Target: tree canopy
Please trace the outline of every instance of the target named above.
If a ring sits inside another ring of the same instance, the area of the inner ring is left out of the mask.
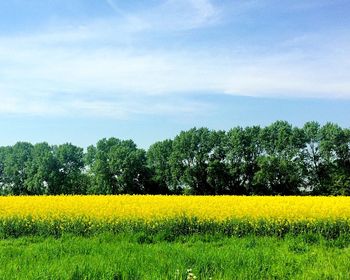
[[[0,193],[4,195],[110,194],[174,194],[219,195],[223,194],[240,195],[350,195],[350,130],[333,123],[320,124],[314,121],[305,123],[302,128],[296,127],[285,121],[277,121],[268,126],[235,127],[227,131],[217,131],[206,128],[193,128],[179,133],[176,137],[154,143],[147,150],[141,149],[131,140],[124,140],[113,138],[99,140],[96,145],[91,145],[85,150],[70,143],[59,145],[51,145],[44,143],[33,144],[25,142],[19,142],[12,146],[0,147]]]

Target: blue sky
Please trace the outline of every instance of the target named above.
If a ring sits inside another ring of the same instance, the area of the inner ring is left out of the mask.
[[[173,137],[182,130],[197,126],[206,126],[213,129],[227,129],[239,125],[266,125],[281,118],[299,126],[310,119],[323,123],[331,121],[349,128],[350,113],[350,72],[350,2],[346,0],[316,1],[287,0],[283,1],[263,0],[228,1],[200,0],[135,1],[108,0],[8,0],[0,2],[0,126],[1,132],[0,145],[8,145],[20,141],[59,143],[70,142],[85,147],[104,137],[132,138],[140,147],[146,148],[155,141]]]

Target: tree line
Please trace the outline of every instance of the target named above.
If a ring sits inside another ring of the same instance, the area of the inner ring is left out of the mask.
[[[231,195],[350,195],[350,130],[333,123],[328,123],[322,126],[316,122],[308,122],[301,128],[293,126],[285,121],[278,121],[268,126],[235,127],[227,131],[196,128],[180,132],[175,138],[157,142],[150,146],[148,150],[141,149],[131,140],[123,140],[115,138],[102,139],[95,145],[90,146],[85,150],[69,143],[58,145],[51,145],[44,143],[33,144],[25,142],[19,142],[12,146],[0,147],[0,194],[7,195],[110,194],[160,194]]]

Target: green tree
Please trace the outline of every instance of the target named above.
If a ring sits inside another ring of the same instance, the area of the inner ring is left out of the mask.
[[[263,149],[262,155],[258,158],[259,171],[255,174],[254,181],[258,189],[265,189],[264,193],[286,195],[298,194],[303,186],[302,173],[302,160],[300,157],[300,151],[305,145],[303,140],[301,139],[302,133],[299,129],[293,127],[288,123],[284,121],[278,121],[262,129],[260,135],[260,137]]]
[[[82,148],[76,146],[68,143],[53,147],[54,157],[56,161],[55,163],[58,169],[56,171],[58,176],[54,178],[58,181],[57,185],[50,185],[50,193],[55,194],[82,194],[86,193],[87,181],[86,176],[84,173],[84,153]]]
[[[6,178],[4,170],[5,170],[6,159],[9,155],[9,154],[11,147],[7,146],[5,147],[0,147],[0,194],[7,194],[9,190],[8,189],[7,181]]]
[[[193,194],[211,194],[215,193],[215,190],[208,180],[208,168],[210,157],[215,148],[215,136],[216,132],[208,130],[207,128],[200,128],[198,129],[194,128],[187,131],[182,131],[179,135],[175,137],[173,144],[173,152],[171,156],[171,164],[172,176],[175,183],[175,191],[179,191],[183,190]]]
[[[228,139],[226,153],[226,158],[229,174],[228,188],[230,189],[230,193],[235,194],[248,194],[261,193],[254,185],[254,177],[259,168],[258,165],[258,159],[261,154],[262,150],[259,137],[261,129],[259,126],[254,126],[244,128],[237,127],[230,130],[227,135]]]
[[[320,150],[328,176],[328,184],[318,191],[318,193],[327,194],[350,194],[350,135],[349,130],[345,129],[344,130],[338,125],[332,123],[328,123],[322,127],[320,131],[321,137],[320,146]]]
[[[208,173],[208,179],[207,179],[211,189],[213,190],[213,194],[218,194],[216,195],[225,194],[231,194],[231,191],[229,185],[230,176],[228,168],[226,162],[226,157],[227,137],[225,131],[212,131],[211,134],[212,149],[209,155],[207,171]]]
[[[317,122],[308,122],[304,124],[302,131],[303,130],[305,142],[305,146],[301,153],[303,159],[304,165],[302,177],[304,178],[305,186],[305,191],[309,193],[323,193],[327,188],[330,179],[330,175],[329,168],[327,168],[327,164],[324,160],[321,153],[320,146],[322,136],[321,133],[321,125]]]
[[[173,140],[169,140],[160,141],[153,144],[148,148],[147,154],[147,165],[150,171],[151,179],[151,184],[153,185],[153,189],[158,193],[167,194],[172,190],[172,183],[173,185],[171,171],[170,158],[172,151]]]
[[[53,148],[46,143],[39,143],[34,145],[32,153],[32,161],[28,162],[26,170],[27,176],[25,182],[26,188],[29,194],[35,195],[44,194],[51,194],[51,191],[57,187],[61,183],[58,179],[58,166],[53,154]]]
[[[4,180],[4,184],[5,192],[15,195],[30,194],[26,186],[25,182],[28,176],[27,171],[27,165],[32,159],[33,145],[29,143],[25,142],[17,142],[16,144],[8,149],[5,157],[3,169]]]
[[[138,149],[135,143],[131,140],[120,141],[119,145],[112,147],[110,154],[110,163],[109,167],[115,179],[116,183],[114,193],[126,193],[130,194],[141,193],[145,193],[147,187],[146,184],[147,179],[146,158],[146,153],[143,149]]]
[[[108,139],[103,139],[98,142],[96,147],[90,146],[87,153],[86,158],[88,165],[88,170],[92,183],[89,190],[90,193],[110,194],[129,193],[146,193],[148,178],[147,179],[146,155],[145,151],[137,148],[136,144],[131,140],[122,140],[114,138],[110,138]]]

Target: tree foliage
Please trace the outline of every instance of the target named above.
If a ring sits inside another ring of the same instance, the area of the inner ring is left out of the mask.
[[[323,126],[316,122],[306,122],[302,128],[295,127],[284,121],[278,121],[268,126],[235,127],[227,131],[217,131],[204,128],[194,128],[179,133],[175,138],[156,142],[146,151],[137,147],[133,141],[114,138],[102,139],[94,146],[90,146],[85,150],[70,143],[54,146],[44,143],[33,144],[25,142],[19,142],[12,146],[0,147],[0,194],[24,195],[61,194],[181,194],[214,195],[226,194],[255,195],[294,195],[298,194],[321,195],[350,195],[350,130],[333,123],[327,123]]]
[[[104,194],[117,194],[126,193],[130,194],[137,193],[145,193],[147,188],[146,184],[148,175],[146,164],[146,153],[143,149],[138,149],[135,143],[131,140],[122,140],[115,138],[101,139],[95,147],[91,146],[87,149],[86,159],[88,166],[88,174],[91,179],[89,193]]]

